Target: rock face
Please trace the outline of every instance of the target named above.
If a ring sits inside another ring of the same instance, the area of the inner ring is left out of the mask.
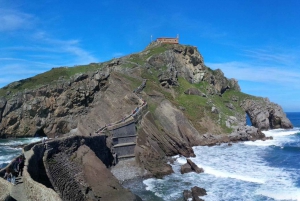
[[[190,95],[194,95],[206,97],[206,95],[197,89],[195,88],[190,88],[183,93]]]
[[[203,168],[199,168],[196,164],[189,159],[187,159],[187,163],[181,166],[181,174],[188,173],[188,172],[192,172],[192,171],[197,173],[201,173],[204,172]]]
[[[19,136],[32,136],[36,135],[52,137],[59,136],[71,132],[86,135],[94,132],[100,127],[104,125],[108,122],[112,122],[120,118],[129,111],[133,109],[136,103],[127,99],[126,95],[132,93],[128,87],[127,81],[123,78],[119,78],[118,74],[113,74],[109,80],[109,73],[97,71],[93,73],[76,75],[69,80],[62,80],[54,85],[44,86],[35,90],[19,93],[15,95],[10,99],[6,101],[4,98],[0,99],[0,109],[2,116],[0,127],[0,137]],[[110,104],[114,101],[117,104]],[[127,104],[120,104],[124,101]],[[122,85],[118,84],[123,81]]]
[[[94,137],[75,137],[52,141],[48,143],[51,148],[44,153],[44,163],[47,174],[53,187],[63,200],[103,200],[119,201],[123,200],[142,201],[139,197],[133,194],[128,190],[123,188],[107,167],[107,166],[111,164],[112,158],[110,151],[106,146],[105,136],[98,136]]]
[[[290,121],[286,116],[281,107],[277,104],[271,102],[267,99],[261,99],[259,100],[245,100],[241,105],[250,117],[253,126],[254,126],[261,130],[264,130],[280,128],[292,128],[293,126]]]
[[[201,145],[214,145],[218,143],[260,139],[266,138],[260,130],[272,128],[288,128],[293,127],[279,106],[266,100],[241,93],[240,88],[236,80],[226,78],[221,70],[212,70],[204,64],[203,58],[196,47],[176,44],[156,44],[148,46],[143,52],[116,59],[106,63],[75,67],[67,73],[50,81],[42,81],[57,72],[64,72],[65,68],[53,69],[45,74],[13,83],[0,90],[0,137],[20,137],[37,135],[52,137],[62,137],[71,135],[88,136],[108,124],[118,121],[132,112],[138,105],[140,99],[146,100],[148,110],[134,122],[137,135],[137,139],[135,147],[135,155],[137,162],[154,176],[161,177],[172,172],[172,168],[168,163],[168,157],[179,154],[188,157],[194,157],[192,146]],[[246,127],[246,112],[250,116],[254,127]],[[145,79],[149,80],[143,84],[141,88],[136,89]],[[68,77],[70,72],[81,72]],[[132,94],[134,90],[140,98]]]
[[[201,196],[207,195],[206,190],[202,188],[195,186],[190,189],[192,190],[184,190],[183,195],[185,201],[191,200],[194,201],[202,201],[204,200],[198,197]]]
[[[175,136],[173,134],[163,130],[160,130],[156,125],[152,115],[149,113],[144,116],[141,122],[141,127],[138,134],[136,152],[135,154],[138,161],[141,165],[155,176],[157,177],[161,177],[164,175],[172,173],[173,171],[170,165],[167,164],[167,156],[173,156],[171,155],[181,154],[187,157],[194,156],[193,150],[191,148],[186,142]]]

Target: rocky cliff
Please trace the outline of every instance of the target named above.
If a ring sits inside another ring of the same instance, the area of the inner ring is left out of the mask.
[[[130,114],[139,103],[138,98],[132,94],[133,90],[142,83],[142,79],[147,79],[147,85],[139,96],[148,103],[148,113],[137,122],[137,144],[135,152],[136,158],[140,165],[155,175],[160,176],[172,172],[171,168],[166,162],[168,156],[179,154],[186,156],[194,156],[191,146],[200,145],[209,145],[222,142],[259,139],[265,137],[260,131],[272,128],[291,128],[292,124],[286,117],[281,107],[263,98],[257,97],[242,93],[238,84],[237,80],[226,78],[220,69],[212,70],[204,64],[203,58],[196,47],[173,44],[166,44],[152,43],[144,51],[102,63],[95,63],[84,66],[54,68],[49,71],[31,78],[12,83],[0,90],[0,137],[16,137],[40,135],[39,136],[57,137],[69,135],[90,135],[105,125],[119,120]],[[246,126],[246,114],[250,115],[253,127]]]

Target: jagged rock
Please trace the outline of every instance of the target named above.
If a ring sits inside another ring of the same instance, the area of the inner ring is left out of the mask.
[[[79,73],[81,74],[76,74],[74,77],[74,82],[82,81],[83,80],[87,78],[88,76],[89,75],[85,74]]]
[[[236,109],[235,108],[232,103],[227,103],[226,106],[227,107],[232,110]]]
[[[179,109],[183,111],[185,111],[185,108],[181,106],[179,106]]]
[[[191,189],[193,197],[198,196],[202,196],[207,195],[206,190],[202,188],[195,186],[192,188]]]
[[[192,190],[185,190],[183,191],[183,195],[184,201],[204,201],[203,199],[199,198],[199,196],[203,196],[206,195],[206,190],[202,188],[195,186],[194,187],[190,189]]]
[[[187,89],[184,93],[188,95],[196,95],[204,97],[206,97],[206,95],[197,89],[195,88],[189,88],[191,89]]]
[[[191,166],[189,165],[191,164],[185,163],[186,164],[182,165],[180,170],[181,174],[188,173],[193,171]]]
[[[200,173],[204,172],[203,168],[200,168],[194,163],[189,159],[187,159],[187,163],[185,163],[185,164],[181,166],[181,171],[180,169],[181,174],[192,172]]]
[[[190,201],[192,198],[192,192],[189,190],[184,190],[183,193],[184,201]]]
[[[161,86],[168,88],[170,86],[178,86],[177,74],[177,70],[176,72],[175,68],[172,67],[170,68],[166,71],[162,72],[159,76],[158,74],[158,78],[161,84]]]
[[[212,114],[213,113],[219,114],[219,111],[214,105],[211,110]]]
[[[286,116],[281,107],[277,104],[271,102],[267,99],[250,100],[248,99],[241,104],[241,106],[248,114],[250,118],[252,125],[260,129],[260,130],[264,130],[280,128],[292,128],[293,126],[290,121]]]
[[[203,168],[199,168],[196,164],[189,159],[187,159],[187,163],[191,166],[192,170],[196,172],[196,173],[200,173],[204,172]]]

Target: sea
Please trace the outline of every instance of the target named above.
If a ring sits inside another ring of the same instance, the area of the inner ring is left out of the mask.
[[[35,142],[39,141],[42,139],[37,137],[35,138],[18,138],[4,139],[0,139],[0,169],[1,169],[7,166],[12,160],[13,159],[18,156],[22,153],[22,146]]]
[[[286,113],[293,124],[295,128],[286,130],[282,129],[269,130],[264,132],[267,136],[272,136],[274,140],[234,143],[231,147],[226,144],[211,147],[205,146],[197,146],[193,147],[196,157],[189,158],[200,167],[204,168],[204,173],[198,174],[194,173],[180,174],[180,166],[187,162],[185,157],[174,156],[175,161],[172,165],[174,173],[159,179],[152,178],[143,180],[139,179],[132,181],[126,182],[122,185],[138,195],[145,201],[183,201],[183,190],[189,190],[196,186],[206,189],[207,195],[200,197],[206,201],[300,201],[300,112]],[[12,159],[20,154],[22,145],[41,140],[41,138],[23,138],[19,139],[4,139],[0,140],[0,167],[7,165]]]
[[[206,189],[207,195],[200,197],[206,201],[300,201],[300,112],[286,113],[295,128],[286,130],[282,129],[269,130],[264,132],[266,136],[272,136],[274,140],[234,143],[231,147],[226,144],[211,147],[205,146],[197,146],[193,147],[196,157],[189,158],[200,167],[204,168],[204,173],[199,174],[194,173],[180,174],[180,166],[186,163],[186,157],[174,156],[175,161],[172,165],[174,173],[159,179],[152,178],[144,180],[138,180],[127,182],[123,185],[146,201],[183,201],[183,190],[189,190],[196,186]]]

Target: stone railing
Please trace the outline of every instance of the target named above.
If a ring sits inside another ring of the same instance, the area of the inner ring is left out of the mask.
[[[12,185],[11,183],[2,178],[0,178],[0,201],[7,201],[11,200],[10,193]]]
[[[24,168],[23,174],[23,178],[25,194],[27,195],[27,200],[30,201],[62,201],[62,200],[58,194],[51,188],[49,188],[42,184],[34,180],[32,177],[33,176],[37,179],[40,175],[40,169],[39,164],[44,160],[42,160],[44,153],[44,148],[42,144],[37,144],[32,147],[30,151],[29,151],[25,154],[26,160],[26,164]],[[38,178],[40,180],[45,180],[42,178]],[[32,173],[33,175],[31,176]]]
[[[143,79],[143,81],[141,85],[136,89],[133,92],[139,100],[139,106],[136,107],[130,114],[115,122],[111,123],[108,124],[100,128],[95,132],[98,134],[100,134],[106,131],[106,130],[110,130],[116,127],[119,127],[119,123],[120,124],[121,124],[120,126],[124,126],[124,121],[126,125],[132,123],[132,118],[134,118],[134,120],[137,120],[139,116],[146,107],[147,106],[147,102],[137,95],[139,93],[143,90],[146,85],[146,79]]]

